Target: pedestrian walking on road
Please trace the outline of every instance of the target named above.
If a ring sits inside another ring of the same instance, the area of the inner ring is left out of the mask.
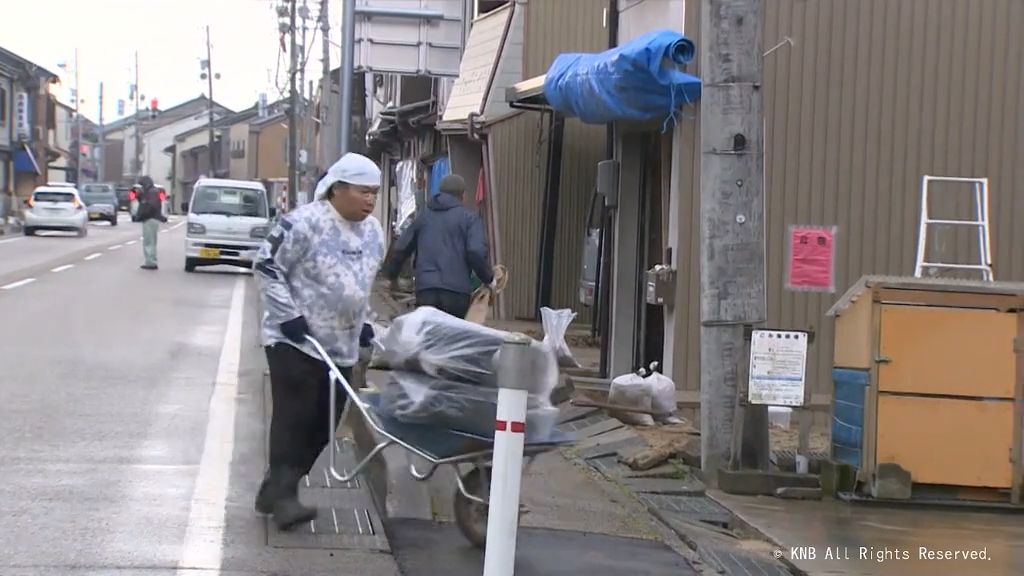
[[[143,223],[143,248],[144,262],[141,268],[147,270],[158,270],[157,253],[157,242],[161,223],[166,223],[167,219],[163,211],[163,203],[165,199],[162,192],[155,187],[152,178],[143,175],[139,180],[138,211],[138,219]]]
[[[488,260],[488,248],[480,217],[463,206],[463,199],[466,187],[464,179],[457,175],[447,175],[440,182],[440,193],[427,202],[426,210],[416,216],[413,222],[398,240],[386,269],[387,276],[392,282],[393,290],[404,261],[415,254],[415,294],[417,306],[432,306],[458,318],[464,318],[469,309],[472,292],[471,273],[475,273],[480,282],[493,287],[494,274]]]
[[[269,368],[273,406],[269,442],[269,467],[254,504],[259,513],[270,514],[282,531],[315,518],[317,509],[303,506],[298,498],[298,483],[309,471],[333,435],[325,425],[329,411],[329,370],[305,337],[312,336],[322,344],[346,379],[351,379],[353,367],[358,363],[360,341],[369,312],[371,288],[384,256],[384,235],[380,222],[372,215],[380,185],[380,170],[371,159],[350,152],[332,166],[318,184],[312,202],[294,209],[280,219],[259,252],[254,270],[265,309],[262,330]],[[336,421],[347,398],[341,394],[335,415]]]

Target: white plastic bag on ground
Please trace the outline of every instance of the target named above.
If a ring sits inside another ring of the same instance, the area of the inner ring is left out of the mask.
[[[611,383],[608,400],[609,404],[637,410],[653,411],[653,396],[651,383],[641,374],[631,373],[616,377]],[[611,415],[624,423],[639,426],[654,426],[654,420],[651,415],[633,412],[610,411]]]
[[[649,384],[651,391],[652,411],[657,415],[653,417],[658,423],[675,424],[684,422],[675,416],[676,406],[676,386],[672,379],[654,370],[656,365],[652,365],[650,375],[645,379]]]
[[[559,366],[563,368],[577,368],[581,366],[574,356],[565,339],[568,329],[577,314],[569,309],[554,310],[546,307],[540,309],[544,336],[543,343],[554,351],[558,359]]]

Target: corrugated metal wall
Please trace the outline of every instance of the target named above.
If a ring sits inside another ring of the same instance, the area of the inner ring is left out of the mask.
[[[510,318],[532,318],[536,309],[536,296],[537,266],[541,235],[541,215],[547,146],[541,124],[543,116],[539,113],[522,112],[489,127],[488,144],[492,160],[493,172],[491,176],[493,201],[496,207],[500,255],[500,262],[509,269],[509,285],[503,293],[505,311]]]
[[[589,312],[577,303],[577,284],[581,263],[583,238],[590,198],[596,177],[596,163],[606,158],[605,130],[604,126],[588,126],[574,119],[565,122],[552,298],[554,307],[573,308],[580,312],[579,321],[589,321]],[[506,170],[528,170],[513,177],[534,182],[529,203],[520,198],[508,199],[508,195],[502,196],[500,221],[501,229],[504,259],[512,258],[536,268],[539,258],[540,212],[546,179],[547,143],[546,125],[539,112],[529,112],[510,121],[514,127],[491,128],[491,138],[509,138],[507,145],[494,145],[496,175]],[[598,52],[606,49],[608,33],[604,26],[603,13],[606,3],[593,0],[529,0],[526,4],[526,18],[524,34],[524,79],[544,74],[556,56],[563,52]],[[506,294],[509,302],[515,303],[507,309],[517,317],[533,317],[535,313],[536,269],[526,275],[521,269],[518,274],[512,273]],[[496,186],[508,189],[503,180],[495,178]],[[507,215],[510,205],[521,212]],[[513,150],[508,146],[525,146]]]
[[[1024,280],[1024,261],[1018,249],[1024,242],[1024,105],[1024,2],[1018,0],[775,0],[766,3],[765,50],[789,36],[796,46],[782,46],[765,59],[765,93],[769,316],[772,327],[818,330],[818,338],[809,369],[809,385],[821,394],[831,394],[832,325],[824,314],[839,295],[798,294],[784,290],[787,229],[794,224],[837,225],[837,289],[840,293],[864,274],[913,275],[918,228],[920,179],[923,174],[990,178],[991,189],[992,239],[997,280]],[[677,349],[687,363],[685,389],[698,390],[698,331],[697,206],[691,199],[697,196],[699,179],[689,180],[675,192],[683,196],[681,222],[690,222],[689,246],[681,247],[680,254],[691,254],[685,302],[694,313],[677,330]],[[946,232],[931,245],[943,251],[945,261],[968,259],[974,246],[968,234]],[[946,217],[970,218],[970,203],[962,199],[932,204]],[[696,40],[700,4],[692,0],[687,5],[687,34]],[[691,146],[682,146],[682,164],[699,168],[699,157]],[[950,196],[967,190],[944,187]]]

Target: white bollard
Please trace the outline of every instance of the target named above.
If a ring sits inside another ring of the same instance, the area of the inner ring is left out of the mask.
[[[530,338],[516,336],[505,343],[501,349],[497,374],[499,390],[497,404],[493,458],[490,485],[484,576],[512,576],[514,572],[519,514],[520,494],[529,383],[523,381],[521,367],[529,365],[528,357]]]

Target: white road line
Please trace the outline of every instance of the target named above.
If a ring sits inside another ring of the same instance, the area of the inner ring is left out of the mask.
[[[118,244],[120,245],[116,245],[108,247],[108,250],[111,251],[117,250],[122,248],[122,245]]]
[[[25,238],[21,237],[14,237],[16,238],[12,238],[0,240],[0,244],[4,244],[23,240]]]
[[[54,273],[59,273],[65,271],[74,267],[74,265],[72,264],[66,264],[68,265],[59,266],[50,270]]]
[[[85,261],[90,261],[98,258],[102,256],[102,253],[94,253],[89,255],[84,258]]]
[[[185,222],[179,222],[180,223],[176,224],[175,225],[170,227],[169,230],[174,230],[179,228],[185,224]]]
[[[135,240],[130,240],[125,243],[126,246],[130,246],[135,244],[138,242]]]
[[[5,290],[12,290],[31,283],[35,281],[35,278],[28,278],[0,287],[0,289]]]
[[[179,575],[194,574],[195,569],[220,570],[223,556],[223,540],[226,522],[226,507],[233,451],[245,291],[245,280],[240,277],[236,280],[232,296],[226,331],[211,399],[204,446],[190,506],[188,522],[182,554],[177,570]]]

